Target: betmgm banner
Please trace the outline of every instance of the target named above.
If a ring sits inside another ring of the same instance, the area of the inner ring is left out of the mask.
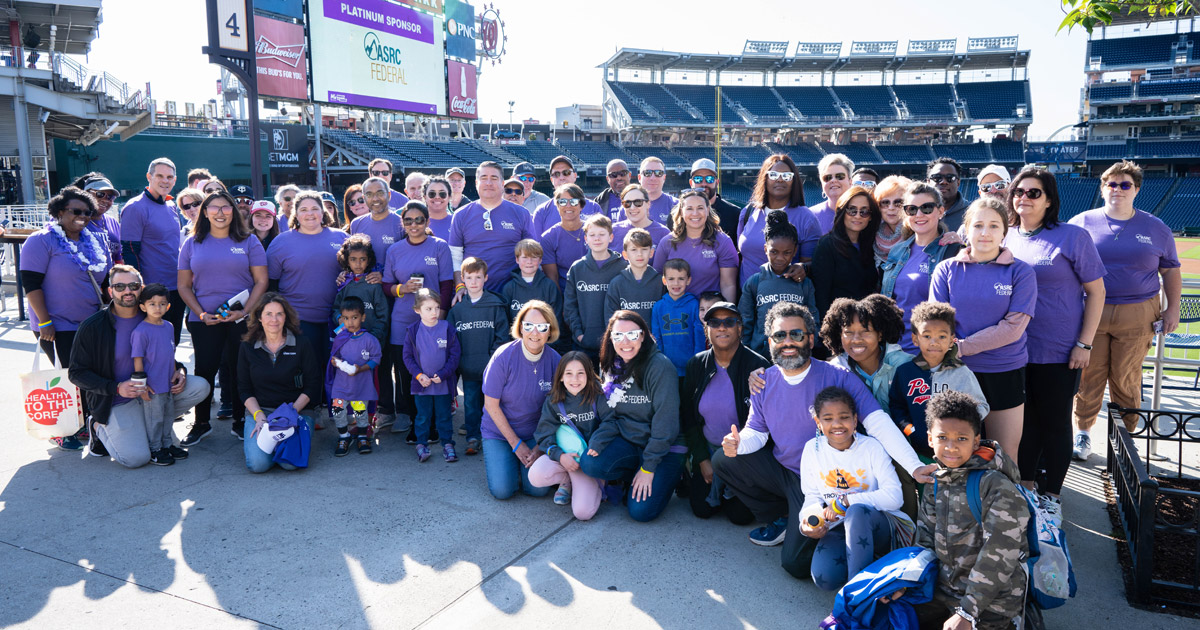
[[[429,115],[443,115],[446,108],[444,29],[442,19],[383,0],[309,0],[309,18],[312,100],[336,105],[398,111]]]

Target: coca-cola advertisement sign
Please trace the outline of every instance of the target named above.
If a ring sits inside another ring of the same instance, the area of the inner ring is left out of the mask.
[[[302,100],[308,100],[306,45],[303,26],[261,16],[255,16],[256,41],[254,45],[258,77],[258,87],[260,96]]]
[[[448,114],[454,117],[478,119],[477,81],[476,70],[474,65],[447,59],[448,98],[449,102]]]

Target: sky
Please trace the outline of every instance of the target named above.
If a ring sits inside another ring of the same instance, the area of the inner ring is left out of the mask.
[[[1031,51],[1029,69],[1033,99],[1032,139],[1043,139],[1062,126],[1078,122],[1087,32],[1056,32],[1063,15],[1056,0],[1010,0],[1004,3],[859,0],[855,3],[751,0],[689,2],[609,2],[490,0],[506,23],[507,53],[500,64],[484,63],[479,81],[480,120],[508,122],[508,101],[515,101],[513,119],[553,120],[555,108],[575,104],[602,104],[602,71],[597,67],[621,47],[706,53],[740,53],[746,39],[784,41],[807,42],[900,40],[902,52],[908,39],[958,38],[961,52],[967,37],[1019,35],[1019,48]],[[172,0],[166,3],[148,3],[144,0],[105,0],[99,34],[85,63],[94,71],[105,70],[137,88],[149,81],[160,111],[168,100],[198,103],[214,98],[220,71],[200,51],[207,42],[204,0]]]

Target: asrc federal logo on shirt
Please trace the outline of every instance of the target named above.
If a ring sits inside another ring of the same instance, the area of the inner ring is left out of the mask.
[[[1151,237],[1141,234],[1136,234],[1135,236],[1139,243],[1143,244],[1152,245],[1153,241]]]
[[[994,288],[996,292],[996,295],[1003,296],[1008,296],[1012,295],[1013,290],[1013,286],[1011,284],[995,283]]]
[[[576,289],[580,292],[606,292],[609,285],[606,283],[589,284],[581,280],[577,282]]]
[[[1052,266],[1054,261],[1052,256],[1044,256],[1039,258],[1034,262],[1034,266]]]
[[[551,383],[547,381],[543,380],[539,380],[538,384],[540,391],[545,392],[549,392],[551,388]]]
[[[423,258],[426,265],[436,267],[438,264],[437,257],[427,256]]]
[[[513,223],[506,221],[501,221],[500,225],[503,229],[508,230],[515,230],[515,226]]]
[[[716,254],[715,250],[710,249],[706,249],[701,251],[702,257],[708,259],[716,259]]]
[[[387,235],[382,235],[381,240],[384,244],[389,245],[394,244],[395,240],[395,237]]]
[[[920,263],[918,268],[920,273],[928,275],[930,272],[930,266],[928,261],[923,261],[925,262]]]
[[[447,339],[445,338],[439,338],[436,340],[439,348],[446,348],[447,346]]]
[[[245,255],[246,253],[245,249],[241,247],[230,247],[231,254],[240,255]]]
[[[804,297],[797,294],[776,294],[772,295],[760,295],[756,297],[757,306],[763,306],[767,304],[771,304],[782,301],[794,302],[794,303],[802,305],[804,304]]]

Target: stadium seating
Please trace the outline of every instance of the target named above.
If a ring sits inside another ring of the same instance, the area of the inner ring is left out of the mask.
[[[560,140],[558,144],[581,162],[577,166],[587,165],[600,166],[606,165],[611,159],[621,159],[628,163],[634,160],[630,155],[608,142],[574,141]]]
[[[746,166],[760,166],[762,163],[770,154],[766,148],[762,145],[756,145],[747,147],[722,147],[722,159],[723,163],[727,160],[732,162],[736,162]]]
[[[1161,204],[1172,186],[1176,182],[1176,178],[1168,177],[1145,177],[1135,201],[1135,207],[1153,213]]]
[[[1057,181],[1059,192],[1060,203],[1059,220],[1065,222],[1081,212],[1097,207],[1100,179],[1092,177],[1073,177],[1065,175],[1057,175]]]
[[[1142,141],[1137,144],[1136,155],[1141,158],[1179,158],[1200,156],[1200,141],[1178,141],[1174,142]]]
[[[740,207],[743,207],[748,204],[751,197],[752,191],[751,187],[733,184],[722,184],[720,191],[721,197],[730,202]]]
[[[877,164],[881,164],[883,161],[872,145],[865,143],[836,144],[828,142],[819,142],[821,148],[826,154],[835,153],[840,153],[844,154],[857,165]]]
[[[950,157],[961,163],[984,164],[994,162],[986,143],[976,143],[974,144],[935,144],[931,147],[935,157]]]
[[[789,122],[790,118],[770,88],[762,87],[738,86],[722,86],[722,93],[730,100],[739,104],[755,117],[757,123]]]
[[[952,105],[954,98],[951,86],[947,84],[935,84],[931,85],[893,85],[893,90],[898,98],[905,103],[910,115],[915,118],[925,118],[952,119],[957,115]]]
[[[1117,144],[1089,145],[1087,148],[1087,159],[1091,160],[1096,159],[1105,159],[1118,160],[1127,156],[1127,146],[1125,143]]]
[[[1200,94],[1200,79],[1193,78],[1191,79],[1181,79],[1162,81],[1143,81],[1138,84],[1138,97],[1175,96],[1192,96]]]
[[[1189,178],[1182,179],[1175,193],[1158,215],[1161,220],[1174,231],[1180,231],[1184,229],[1200,225],[1200,214],[1196,210],[1200,202],[1200,178]]]
[[[849,104],[857,117],[876,117],[897,118],[898,114],[892,103],[892,98],[891,94],[886,86],[837,86],[832,89],[840,99]]]
[[[665,122],[679,124],[696,124],[704,121],[695,117],[690,113],[681,107],[674,97],[657,84],[620,82],[616,84],[629,92],[633,97],[642,99],[648,104],[655,109]]]
[[[1089,88],[1089,97],[1091,101],[1119,99],[1128,99],[1132,97],[1132,84],[1116,84],[1110,85],[1106,84],[1104,85],[1095,85]]]
[[[773,143],[767,143],[767,148],[773,153],[784,153],[789,155],[797,165],[816,165],[825,154],[814,144],[792,145],[781,145]]]
[[[455,141],[433,142],[429,144],[457,158],[457,164],[477,165],[485,161],[498,161],[496,156],[483,150],[474,144],[468,141],[457,140]]]
[[[1168,34],[1100,40],[1089,41],[1089,59],[1099,57],[1103,67],[1139,65],[1168,64],[1174,60],[1172,44],[1180,39],[1178,35]]]
[[[926,164],[934,158],[929,146],[925,145],[876,145],[875,148],[886,164]]]
[[[1023,118],[1027,119],[1032,117],[1031,106],[1026,95],[1027,81],[1000,81],[991,82],[959,83],[956,88],[959,95],[966,103],[968,114],[975,119],[1011,119],[1017,117],[1016,107],[1020,104],[1025,104]]]
[[[804,183],[804,192],[805,204],[809,207],[820,204],[824,199],[824,193],[820,182],[815,179],[806,179]]]
[[[784,100],[790,103],[795,107],[807,118],[813,118],[818,120],[829,119],[842,119],[842,113],[833,103],[833,98],[828,88],[821,86],[792,86],[778,87],[774,88]]]
[[[692,161],[688,160],[681,155],[665,147],[659,146],[626,146],[625,150],[634,157],[636,162],[639,162],[647,157],[653,156],[661,159],[666,167],[690,167]],[[631,170],[636,170],[637,166],[631,164]]]
[[[525,161],[528,161],[536,165],[548,165],[550,161],[559,155],[565,154],[564,151],[559,147],[547,141],[528,141],[523,145],[512,144],[503,146],[509,152]]]
[[[1024,155],[1024,148],[1022,143],[1009,140],[996,139],[991,142],[991,149],[994,161],[998,163],[1009,164],[1023,164],[1025,160]]]
[[[717,119],[717,104],[715,87],[710,85],[668,85],[664,88],[681,101],[686,102],[701,112],[708,122],[715,123]],[[745,125],[745,120],[722,98],[720,103],[722,124]]]
[[[650,115],[634,102],[634,95],[627,89],[623,83],[612,82],[608,82],[611,91],[616,97],[623,107],[629,114],[634,123],[652,123],[661,122],[661,119]]]

